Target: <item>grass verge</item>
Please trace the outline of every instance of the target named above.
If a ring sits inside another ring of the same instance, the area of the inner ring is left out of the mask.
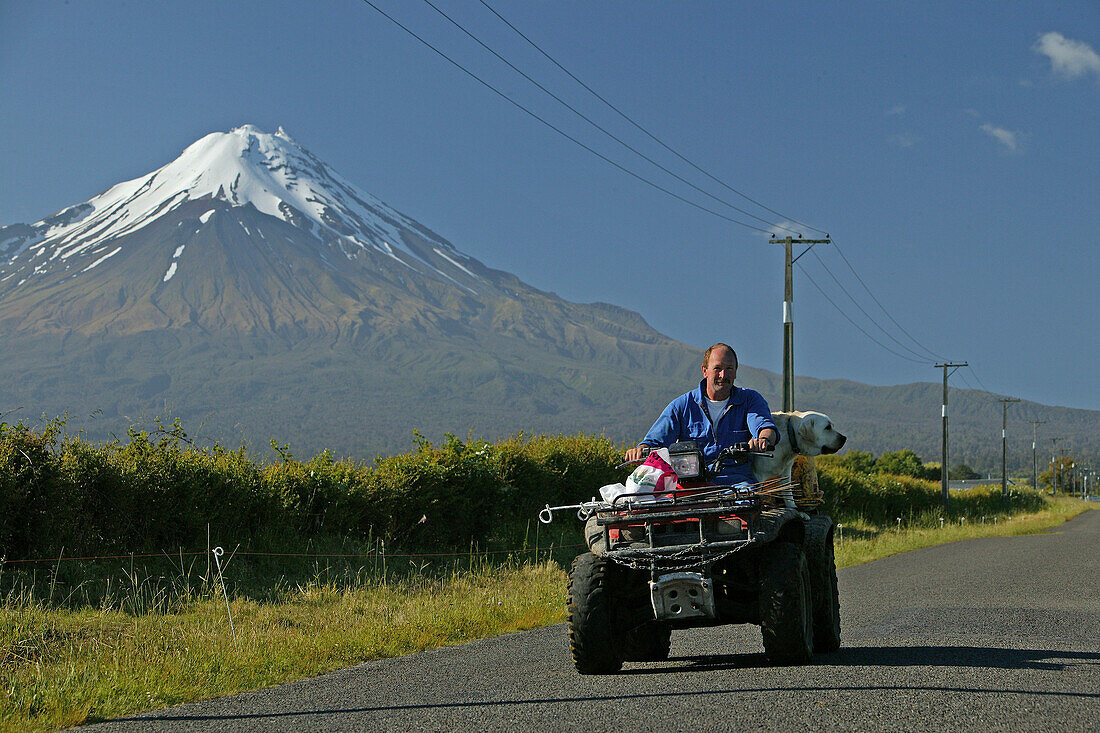
[[[374,659],[396,656],[555,623],[564,619],[562,570],[554,563],[487,568],[439,579],[416,577],[390,584],[370,583],[350,589],[318,584],[286,590],[282,600],[270,604],[238,599],[231,602],[236,638],[231,633],[224,599],[215,595],[186,604],[174,613],[131,615],[117,611],[47,609],[40,603],[25,603],[11,597],[0,610],[0,643],[5,693],[0,701],[0,729],[7,731],[54,730],[204,698],[226,695],[307,677]]]
[[[965,517],[946,521],[939,527],[925,515],[917,526],[906,526],[905,519],[895,527],[880,527],[859,518],[847,521],[834,537],[837,567],[845,567],[863,563],[916,549],[962,540],[982,537],[1026,535],[1046,531],[1091,508],[1087,502],[1062,496],[1054,497],[1044,497],[1044,508],[1036,512],[1009,516]]]
[[[0,700],[0,731],[42,731],[118,717],[198,699],[231,694],[303,678],[364,662],[556,623],[566,618],[563,597],[565,572],[554,562],[536,564],[485,566],[439,578],[416,576],[388,584],[366,578],[362,584],[312,583],[282,590],[279,598],[269,602],[241,599],[231,601],[236,638],[231,635],[224,600],[214,593],[182,602],[169,613],[130,614],[115,610],[49,608],[43,602],[11,593],[0,608],[0,665],[5,693]],[[1090,508],[1084,502],[1060,498],[1049,499],[1042,511],[993,521],[949,522],[943,527],[882,528],[851,520],[837,544],[838,566],[847,566],[922,547],[969,538],[1026,534],[1047,530]]]

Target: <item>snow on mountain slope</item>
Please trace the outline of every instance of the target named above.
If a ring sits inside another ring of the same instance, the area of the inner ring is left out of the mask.
[[[9,290],[47,273],[81,274],[96,269],[126,248],[111,243],[139,231],[191,201],[206,199],[238,207],[250,205],[260,212],[289,223],[352,260],[361,249],[377,252],[405,265],[454,281],[456,271],[476,281],[480,264],[455,249],[450,243],[367,193],[362,192],[289,137],[282,128],[270,135],[249,124],[224,133],[210,133],[187,148],[176,160],[145,176],[116,185],[94,198],[30,225],[18,224],[0,228],[0,289]],[[217,208],[211,206],[198,220],[204,226]],[[175,274],[178,256],[173,258],[172,275],[165,273],[165,283]],[[411,247],[409,235],[421,241]]]

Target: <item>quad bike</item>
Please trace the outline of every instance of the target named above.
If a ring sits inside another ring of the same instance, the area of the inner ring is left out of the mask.
[[[625,662],[658,661],[669,658],[671,630],[736,623],[760,624],[766,656],[773,665],[809,664],[814,652],[832,652],[840,647],[839,604],[833,546],[833,520],[817,510],[815,497],[798,496],[792,483],[775,480],[747,487],[719,486],[710,481],[726,461],[744,462],[759,454],[741,444],[725,449],[711,466],[706,466],[698,443],[684,440],[669,447],[669,462],[676,474],[675,490],[665,493],[621,493],[613,498],[541,510],[539,520],[548,524],[557,510],[574,510],[584,523],[588,551],[574,559],[568,584],[569,636],[573,661],[580,674],[616,673]]]

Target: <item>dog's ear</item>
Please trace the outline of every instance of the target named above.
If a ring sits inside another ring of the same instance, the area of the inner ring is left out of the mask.
[[[797,430],[800,446],[800,452],[809,456],[815,456],[821,453],[823,446],[823,437],[824,429],[829,419],[819,413],[810,412],[801,417]]]
[[[798,423],[796,427],[799,438],[803,441],[803,445],[816,445],[818,441],[817,434],[814,423],[814,414],[808,414],[798,418]]]

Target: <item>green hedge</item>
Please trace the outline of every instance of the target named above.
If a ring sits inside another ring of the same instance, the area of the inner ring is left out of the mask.
[[[1041,494],[1032,490],[1009,489],[1007,503],[1002,496],[1000,487],[982,486],[967,490],[950,491],[949,511],[943,512],[942,489],[940,482],[906,476],[854,470],[834,460],[818,458],[816,462],[820,488],[824,493],[827,507],[839,522],[858,518],[875,525],[890,526],[899,516],[908,522],[918,517],[937,518],[996,516],[1025,511],[1038,511],[1043,505]]]
[[[208,523],[215,529],[215,542],[232,542],[253,550],[276,550],[331,538],[362,543],[384,540],[388,547],[433,549],[501,546],[524,537],[541,506],[574,503],[595,495],[599,486],[624,479],[613,467],[621,461],[621,448],[598,436],[518,436],[493,444],[448,436],[438,448],[417,435],[415,451],[366,463],[335,459],[326,452],[302,462],[274,443],[275,460],[255,460],[243,449],[195,448],[178,423],[149,432],[130,430],[127,441],[96,445],[64,433],[64,423],[57,419],[40,429],[0,423],[0,558],[19,559],[69,556],[203,549]],[[940,485],[917,478],[854,470],[842,460],[818,459],[820,482],[830,511],[841,521],[855,517],[886,526],[901,518],[940,512]],[[1012,490],[1008,505],[1002,502],[998,488],[953,492],[951,515],[978,516],[1039,508],[1039,494]],[[573,529],[568,523],[554,524],[557,533]]]
[[[593,495],[599,486],[621,478],[612,470],[622,453],[604,437],[579,436],[531,437],[520,435],[496,444],[448,438],[437,448],[418,437],[416,451],[365,463],[335,460],[327,452],[301,462],[276,445],[276,461],[255,461],[242,450],[194,448],[178,424],[149,432],[131,430],[126,441],[97,446],[63,433],[63,423],[56,420],[43,429],[0,424],[0,557],[11,559],[65,555],[99,555],[202,547],[209,522],[220,536],[254,549],[273,549],[308,538],[331,537],[386,541],[391,547],[460,547],[491,542],[494,536],[515,535],[546,504],[570,503]]]

